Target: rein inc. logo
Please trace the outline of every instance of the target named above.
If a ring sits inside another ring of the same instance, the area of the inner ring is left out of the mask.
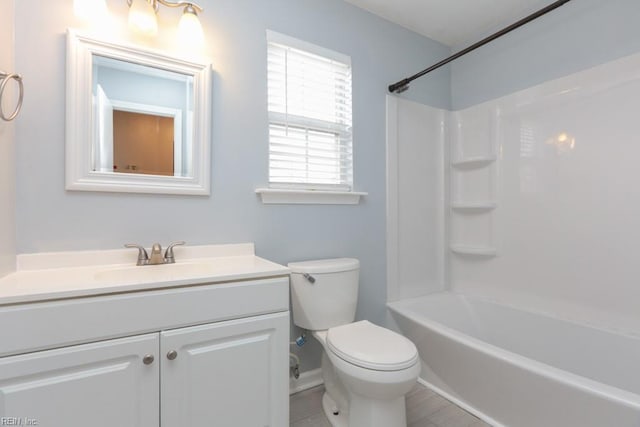
[[[38,420],[34,418],[26,417],[0,417],[0,426],[38,426],[39,424]]]

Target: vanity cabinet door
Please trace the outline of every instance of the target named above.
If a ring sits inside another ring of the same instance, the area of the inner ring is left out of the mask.
[[[162,427],[197,427],[206,426],[227,427],[288,426],[288,358],[289,312],[278,313],[161,332],[162,375],[161,388]]]
[[[119,339],[0,358],[0,419],[3,425],[37,425],[43,427],[159,427],[159,364],[158,359],[159,333]]]

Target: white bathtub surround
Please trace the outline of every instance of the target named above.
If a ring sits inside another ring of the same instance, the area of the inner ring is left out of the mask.
[[[418,344],[424,364],[422,377],[446,396],[507,426],[636,426],[640,417],[640,390],[633,374],[640,349],[640,327],[637,255],[633,250],[640,238],[637,222],[640,200],[634,186],[640,179],[636,158],[640,157],[640,130],[636,116],[640,108],[640,54],[636,54],[457,112],[445,112],[417,106],[397,98],[390,99],[388,190],[388,294],[397,327]],[[443,189],[445,238],[442,244],[437,233],[424,230],[439,223],[424,215],[412,197],[422,197],[422,182],[445,182]],[[425,163],[424,144],[449,146],[448,168],[441,172],[434,160]],[[422,260],[440,260],[432,269],[445,271],[443,285],[434,280]],[[442,124],[434,119],[443,116],[448,125],[442,142],[436,137]],[[427,166],[421,170],[411,153],[398,155],[404,144]],[[449,290],[461,296],[424,296],[440,290]],[[402,173],[419,176],[420,180],[399,179]],[[444,318],[428,320],[440,312]],[[442,254],[433,258],[433,248]]]
[[[388,304],[400,329],[417,345],[423,362],[422,377],[429,386],[451,400],[470,410],[492,425],[527,427],[551,426],[568,427],[636,426],[640,417],[640,379],[632,373],[637,371],[637,361],[640,357],[640,339],[589,327],[471,297],[446,292]]]
[[[423,295],[445,289],[446,278],[444,245],[447,239],[446,224],[447,177],[445,164],[448,158],[447,132],[449,115],[446,111],[387,95],[387,300],[391,301]]]
[[[639,53],[460,111],[444,112],[389,96],[388,164],[388,301],[423,295],[449,287],[457,292],[485,297],[594,325],[640,335],[640,321],[636,302],[640,299],[636,254],[632,249],[640,239],[637,220],[640,204],[633,183],[640,182],[640,171],[633,160],[640,156],[640,130],[635,114],[640,108],[640,55]],[[445,183],[440,192],[428,190],[430,203],[425,198],[424,183]],[[434,200],[446,204],[444,220],[436,219],[439,206]],[[449,146],[450,155],[436,159],[440,145]],[[445,271],[443,284],[434,277],[435,271]],[[438,165],[441,158],[450,165],[444,172]],[[444,243],[437,227],[445,227]],[[443,123],[449,122],[442,138]]]
[[[637,255],[632,249],[640,238],[640,229],[637,224],[640,201],[632,183],[640,182],[640,172],[634,160],[640,155],[639,129],[636,113],[640,108],[640,55],[636,54],[455,113],[459,128],[467,132],[451,135],[451,158],[496,157],[495,162],[470,170],[452,167],[451,200],[494,201],[496,208],[474,213],[452,211],[451,231],[453,244],[463,243],[496,248],[497,257],[487,258],[453,255],[451,259],[451,287],[458,292],[483,296],[554,314],[568,319],[633,333],[640,333],[640,318],[637,307],[640,291],[637,285]]]

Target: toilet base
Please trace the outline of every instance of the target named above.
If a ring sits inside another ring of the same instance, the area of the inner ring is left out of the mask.
[[[350,427],[407,427],[406,419],[405,396],[403,395],[395,399],[389,400],[375,400],[358,396],[352,395],[349,408],[350,414],[348,425]]]
[[[335,414],[335,410],[337,409],[337,405],[327,392],[324,392],[322,399],[322,404],[325,415],[332,427],[348,427],[348,410],[342,410],[337,414]]]
[[[370,427],[406,427],[406,423],[405,400],[404,395],[400,398],[390,401],[373,401],[366,399],[356,398],[351,407],[336,414],[337,407],[334,401],[326,391],[322,398],[322,404],[324,413],[332,427],[359,427],[363,426]],[[353,417],[350,421],[350,410]]]

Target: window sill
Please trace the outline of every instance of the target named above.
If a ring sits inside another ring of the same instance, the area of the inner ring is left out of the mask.
[[[286,189],[259,188],[254,191],[261,196],[263,204],[343,204],[354,205],[359,203],[361,197],[369,194],[364,192],[342,191],[308,190]]]

